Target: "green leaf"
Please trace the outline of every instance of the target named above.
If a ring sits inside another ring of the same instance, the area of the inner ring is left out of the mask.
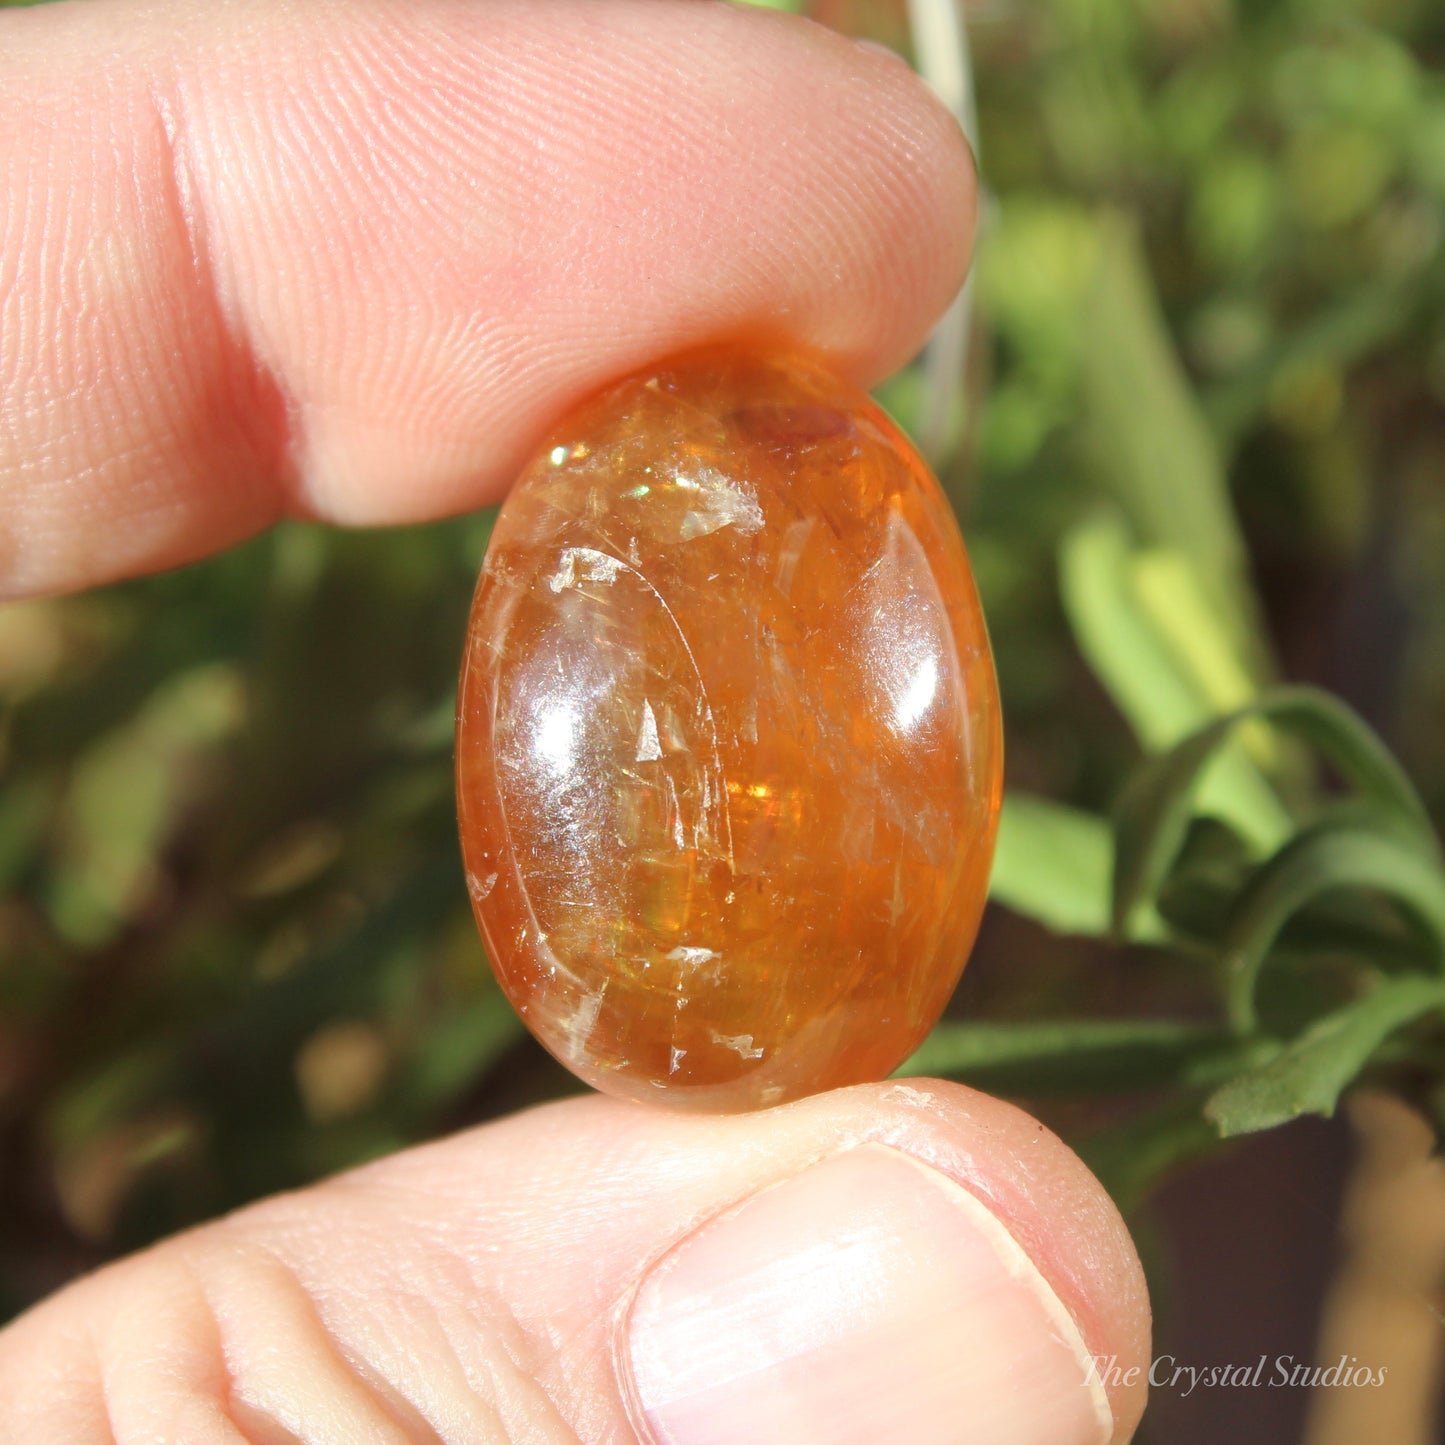
[[[1135,226],[1125,216],[1106,214],[1101,218],[1095,275],[1084,306],[1085,336],[1081,375],[1087,440],[1095,474],[1123,508],[1137,537],[1147,545],[1171,548],[1186,559],[1227,630],[1236,651],[1258,672],[1258,608],[1247,580],[1246,553],[1230,500],[1222,456],[1181,364],[1163,317]]]
[[[1058,933],[1098,937],[1108,931],[1109,878],[1112,854],[1109,826],[1103,818],[1033,795],[1011,792],[1006,795],[1001,813],[989,893],[996,901]]]
[[[1210,1095],[1204,1112],[1224,1137],[1271,1128],[1307,1113],[1331,1115],[1343,1090],[1353,1081],[1393,1031],[1435,1010],[1445,1009],[1445,983],[1416,975],[1384,982],[1362,998],[1316,1022],[1267,1064],[1236,1077]]]
[[[1174,549],[1154,548],[1139,552],[1134,559],[1131,581],[1142,609],[1208,703],[1216,710],[1238,707],[1253,697],[1257,689],[1254,679],[1232,641],[1226,627],[1185,556]]]
[[[185,672],[157,689],[134,718],[103,737],[76,761],[60,814],[66,849],[65,867],[56,870],[48,899],[56,929],[72,944],[95,945],[108,939],[153,886],[157,858],[183,806],[188,782],[197,771],[197,760],[240,728],[246,703],[241,679],[236,669],[217,663]]]
[[[1089,1092],[1120,1092],[1154,1087],[1197,1075],[1203,1062],[1223,1051],[1236,1060],[1240,1055],[1240,1042],[1214,1027],[1178,1020],[1122,1019],[1118,1020],[1064,1019],[1021,1023],[941,1023],[903,1067],[901,1073],[958,1076],[1000,1091],[1034,1095]]]
[[[1274,688],[1228,715],[1215,720],[1136,773],[1120,801],[1115,820],[1116,861],[1113,881],[1112,926],[1117,936],[1129,936],[1137,911],[1156,897],[1180,852],[1208,770],[1243,725],[1262,718],[1314,745],[1366,799],[1424,836],[1430,836],[1429,818],[1413,786],[1377,735],[1346,704],[1318,689],[1297,686]]]
[[[60,1152],[78,1149],[137,1113],[154,1101],[175,1065],[174,1059],[160,1041],[153,1039],[105,1059],[94,1071],[66,1081],[49,1102],[45,1139],[49,1146]]]
[[[49,778],[38,776],[9,781],[0,792],[0,894],[9,889],[29,865],[42,840],[54,806],[54,787]]]
[[[1065,536],[1060,553],[1061,598],[1072,629],[1088,665],[1104,685],[1145,749],[1152,751],[1170,746],[1214,712],[1174,651],[1142,609],[1128,582],[1134,554],[1126,529],[1116,517],[1101,515],[1080,523]]]
[[[1197,1094],[1171,1101],[1101,1132],[1079,1145],[1079,1154],[1104,1185],[1122,1213],[1131,1214],[1170,1173],[1218,1149],[1218,1133],[1201,1114]]]
[[[442,1106],[497,1063],[524,1034],[523,1022],[490,977],[469,995],[448,1000],[429,1023],[422,1046],[416,1049],[398,1089],[410,1110],[424,1111]]]
[[[1417,303],[1413,290],[1394,278],[1361,277],[1361,284],[1342,294],[1341,300],[1290,330],[1260,358],[1223,382],[1205,402],[1216,431],[1227,437],[1240,437],[1267,407],[1273,383],[1290,370],[1307,366],[1344,370],[1398,337]]]
[[[1065,536],[1060,555],[1061,598],[1081,651],[1147,751],[1169,749],[1218,716],[1225,695],[1238,702],[1237,682],[1247,676],[1219,629],[1207,644],[1187,652],[1177,639],[1209,613],[1196,594],[1178,591],[1164,603],[1171,576],[1177,585],[1182,570],[1165,562],[1159,553],[1137,553],[1119,519],[1103,515],[1080,523]],[[1228,820],[1261,849],[1275,846],[1288,832],[1288,820],[1273,792],[1241,749],[1221,761],[1208,780],[1208,810]],[[1219,672],[1219,657],[1230,659],[1227,674]],[[1169,622],[1161,624],[1159,613],[1172,607]]]
[[[1445,877],[1433,856],[1388,828],[1329,822],[1299,834],[1256,873],[1239,898],[1226,933],[1224,953],[1230,1018],[1239,1033],[1252,1032],[1256,1025],[1254,997],[1259,971],[1285,924],[1296,912],[1321,895],[1341,888],[1368,889],[1390,897],[1431,936],[1437,959],[1445,966]]]

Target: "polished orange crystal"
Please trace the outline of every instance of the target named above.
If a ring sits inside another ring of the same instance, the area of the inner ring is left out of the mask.
[[[990,650],[962,539],[942,491],[899,431],[866,396],[800,356],[727,349],[695,353],[652,368],[609,389],[556,427],[500,512],[473,603],[461,683],[457,759],[462,849],[476,914],[501,985],[540,1041],[585,1080],[611,1093],[717,1110],[762,1106],[838,1085],[885,1077],[920,1042],[945,1006],[970,949],[985,896],[1000,794],[1000,715]]]

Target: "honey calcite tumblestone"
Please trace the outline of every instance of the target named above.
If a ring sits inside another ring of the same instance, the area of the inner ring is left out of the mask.
[[[985,627],[959,531],[939,487],[900,432],[867,397],[805,358],[728,349],[685,355],[613,386],[557,426],[499,514],[473,604],[461,684],[457,760],[462,848],[475,910],[500,984],[540,1041],[585,1080],[610,1093],[718,1110],[751,1108],[889,1074],[928,1033],[956,984],[982,912],[998,811],[1001,763],[999,701]]]

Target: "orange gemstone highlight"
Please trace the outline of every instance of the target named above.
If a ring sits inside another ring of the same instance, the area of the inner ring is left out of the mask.
[[[460,690],[457,762],[461,840],[475,911],[499,982],[541,1043],[585,1080],[608,1093],[717,1110],[757,1107],[889,1074],[931,1029],[959,978],[983,908],[1000,797],[1001,735],[997,689],[982,615],[959,530],[938,485],[901,433],[866,396],[807,359],[726,349],[679,357],[614,386],[559,424],[513,490],[498,519],[473,603]]]

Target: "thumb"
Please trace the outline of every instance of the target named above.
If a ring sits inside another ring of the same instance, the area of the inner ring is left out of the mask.
[[[1143,1406],[1149,1315],[1136,1257],[1122,1223],[1098,1185],[1060,1141],[1016,1109],[953,1084],[860,1086],[747,1117],[680,1116],[591,1096],[545,1107],[276,1199],[179,1238],[74,1285],[0,1334],[0,1436],[11,1440],[240,1442],[656,1442],[660,1445],[877,1445],[881,1442],[1088,1445],[1129,1439]]]

